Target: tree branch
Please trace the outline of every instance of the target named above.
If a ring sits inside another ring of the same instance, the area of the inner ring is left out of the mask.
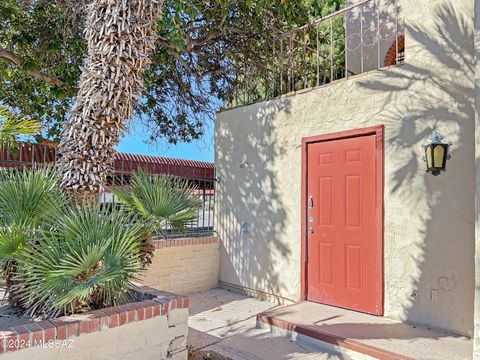
[[[24,69],[24,71],[33,77],[50,84],[59,87],[65,87],[66,85],[62,81],[57,78],[52,76],[37,69]],[[10,51],[4,49],[4,48],[0,47],[0,59],[6,60],[13,65],[18,68],[22,68],[22,61],[17,55]]]

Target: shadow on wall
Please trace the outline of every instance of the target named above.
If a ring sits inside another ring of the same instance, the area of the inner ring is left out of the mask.
[[[410,303],[400,310],[386,308],[386,312],[410,321],[432,323],[432,319],[440,320],[440,327],[460,329],[470,336],[473,325],[474,276],[474,224],[475,220],[474,199],[474,109],[473,26],[472,11],[462,14],[450,5],[438,6],[433,15],[435,26],[407,24],[406,51],[406,64],[400,67],[387,69],[378,76],[360,82],[360,87],[375,93],[390,93],[390,98],[385,107],[378,115],[378,121],[386,125],[386,170],[395,169],[391,178],[386,179],[385,196],[386,217],[385,222],[386,233],[385,246],[394,246],[391,258],[385,258],[387,273],[396,274],[396,279],[386,279],[385,289],[391,301],[405,305],[405,296],[410,297]],[[435,128],[453,142],[451,161],[447,162],[447,172],[437,177],[423,173],[423,162],[419,161],[422,151],[421,146]],[[411,220],[416,228],[416,238],[408,239],[408,231],[402,223],[401,218]],[[412,294],[405,294],[405,274],[411,274]],[[387,200],[391,197],[402,199],[402,204],[390,205]],[[405,264],[398,261],[407,254],[412,257]],[[401,99],[405,99],[405,92],[409,93],[408,104],[403,105]],[[427,61],[422,63],[422,59],[434,59],[434,67]]]
[[[472,9],[460,13],[461,5],[453,0],[448,5],[442,4],[420,25],[405,23],[406,63],[351,81],[362,90],[378,96],[380,104],[386,104],[364,123],[384,123],[386,130],[386,173],[391,175],[385,182],[385,270],[385,315],[418,323],[427,323],[471,335],[473,326],[474,272],[474,162],[474,104],[473,36]],[[216,122],[216,160],[219,176],[217,209],[216,214],[219,234],[222,239],[220,280],[267,291],[273,294],[298,294],[300,285],[299,244],[280,241],[276,235],[289,232],[294,224],[289,223],[285,209],[291,204],[285,194],[278,194],[279,184],[300,181],[300,174],[288,171],[288,164],[281,163],[287,151],[298,145],[295,141],[297,134],[292,134],[292,139],[278,139],[273,122],[277,120],[276,113],[291,113],[291,104],[288,96],[272,101],[221,113],[222,121]],[[454,142],[451,159],[447,164],[448,171],[437,177],[425,174],[421,146],[435,128]],[[312,125],[304,124],[291,131],[309,132],[301,129]],[[279,179],[277,173],[287,174],[291,179]],[[334,94],[334,84],[328,94]],[[292,194],[294,200],[300,194]]]
[[[220,273],[220,280],[254,289],[262,289],[271,294],[285,294],[286,290],[278,278],[282,276],[274,266],[277,258],[287,258],[291,256],[292,250],[288,245],[280,241],[276,235],[284,231],[286,214],[276,186],[278,180],[272,171],[272,165],[282,154],[284,150],[277,145],[272,125],[276,112],[290,112],[290,102],[287,97],[274,101],[253,105],[257,107],[257,113],[236,110],[237,117],[217,123],[216,154],[217,174],[220,179],[217,184],[217,192],[218,196],[216,213],[219,234],[222,240],[220,247],[221,268]],[[233,142],[235,138],[242,139],[240,148],[239,142]]]

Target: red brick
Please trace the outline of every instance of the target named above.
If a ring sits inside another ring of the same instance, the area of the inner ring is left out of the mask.
[[[100,318],[99,318],[96,317],[89,320],[89,332],[95,332],[100,331]]]
[[[153,315],[152,315],[153,317],[160,316],[161,314],[161,306],[158,304],[154,305],[153,306]]]
[[[79,322],[79,334],[83,334],[91,332],[90,331],[90,325],[89,320],[83,320]]]
[[[56,331],[56,339],[59,340],[63,340],[67,339],[68,332],[67,331],[67,327],[68,329],[67,323],[57,319],[53,319],[48,321],[55,327]]]
[[[119,326],[119,313],[114,309],[116,308],[106,308],[101,310],[109,316],[109,327],[111,328]]]
[[[0,353],[15,351],[16,350],[16,346],[17,336],[13,331],[7,331],[1,331],[0,334]]]
[[[68,337],[77,336],[79,335],[79,321],[69,321],[68,324]]]
[[[94,317],[92,320],[93,324],[90,325],[90,331],[101,331],[105,330],[109,328],[109,315],[108,315],[104,312],[100,310],[97,310],[90,312]]]
[[[128,323],[133,322],[136,320],[136,309],[131,309],[133,310],[128,310],[127,315],[127,319]]]
[[[145,319],[149,319],[153,317],[153,306],[151,304],[147,304],[145,307]]]
[[[145,319],[145,306],[142,306],[136,310],[136,317],[137,321],[140,321]]]
[[[162,315],[164,315],[168,314],[169,310],[169,303],[165,303],[164,305],[163,303]]]
[[[9,328],[17,335],[15,344],[10,344],[11,347],[19,348],[23,348],[28,347],[30,338],[30,333],[28,329],[23,325],[19,325]]]
[[[37,323],[42,329],[43,331],[43,340],[45,343],[51,340],[55,340],[56,336],[56,328],[50,322],[45,320]]]
[[[30,333],[30,339],[33,344],[39,344],[42,340],[43,342],[43,331],[41,327],[35,323],[30,323],[24,325]]]
[[[122,325],[123,325],[127,323],[127,311],[123,311],[118,314],[119,316],[119,326]]]

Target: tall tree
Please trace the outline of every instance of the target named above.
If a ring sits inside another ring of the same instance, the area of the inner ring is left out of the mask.
[[[27,117],[43,119],[44,136],[56,138],[63,127],[60,165],[63,175],[62,184],[64,188],[91,196],[99,190],[111,167],[113,149],[122,133],[125,123],[133,114],[149,126],[152,141],[162,136],[172,143],[197,139],[202,135],[205,122],[212,118],[215,108],[223,102],[231,102],[246,64],[261,69],[272,60],[272,37],[275,33],[307,22],[313,18],[338,9],[344,0],[242,0],[165,0],[165,11],[160,15],[160,4],[154,1],[139,0],[1,0],[0,9],[0,99],[10,108]],[[82,66],[81,60],[85,54],[88,58]],[[81,35],[85,26],[86,41]],[[67,119],[67,109],[71,107],[71,112]],[[153,50],[150,60],[147,53]],[[151,59],[152,65],[146,69]]]
[[[43,136],[53,139],[57,138],[62,124],[71,105],[73,96],[78,92],[76,87],[80,74],[80,69],[86,50],[82,34],[85,9],[79,5],[84,1],[78,0],[78,8],[70,11],[64,2],[73,0],[52,1],[48,0],[1,0],[0,5],[0,101],[13,112],[26,118],[42,121]]]
[[[58,163],[61,174],[61,187],[72,192],[82,201],[91,201],[105,183],[107,176],[111,170],[114,158],[114,146],[118,144],[125,121],[130,119],[134,106],[143,86],[142,73],[149,64],[149,53],[154,47],[156,36],[156,26],[161,10],[161,2],[156,0],[95,0],[88,7],[85,35],[87,42],[87,55],[81,77],[78,93],[63,130],[59,150],[60,157]]]
[[[149,126],[151,142],[161,137],[172,143],[196,139],[202,136],[205,122],[210,120],[219,104],[230,101],[238,84],[234,81],[244,68],[243,61],[260,66],[265,63],[270,63],[272,36],[277,30],[285,30],[336,10],[344,5],[344,0],[286,0],[282,1],[260,0],[165,0],[164,5],[165,10],[158,20],[158,37],[155,49],[151,57],[152,64],[144,74],[145,86],[139,101],[134,108],[134,118]],[[86,42],[82,34],[85,24],[86,6],[94,0],[1,0],[0,5],[0,97],[6,105],[27,117],[43,120],[43,136],[56,140],[76,93],[83,58],[86,52]]]

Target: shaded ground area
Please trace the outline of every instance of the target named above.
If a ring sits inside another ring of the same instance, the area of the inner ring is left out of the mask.
[[[266,360],[270,359],[281,360],[348,360],[348,357],[337,354],[309,351],[301,347],[284,337],[272,335],[269,330],[256,328],[256,314],[277,307],[274,304],[250,298],[222,289],[215,289],[189,294],[190,302],[189,333],[188,343],[193,349],[193,353],[201,357],[191,357],[192,360],[223,360],[227,359],[238,360]],[[202,357],[209,354],[210,358]]]
[[[5,295],[5,284],[2,278],[0,281],[0,330],[12,326],[25,323],[33,321],[31,319],[20,314],[16,309],[12,309],[9,304]]]
[[[354,346],[356,350],[363,352],[368,348],[398,354],[400,359],[406,357],[416,359],[441,360],[467,360],[472,359],[472,339],[443,331],[430,329],[426,327],[412,325],[382,317],[357,312],[311,302],[302,302],[291,306],[279,307],[262,314],[261,320],[267,323],[289,328],[301,326],[312,334],[317,334],[318,338],[328,337],[342,341],[348,341],[349,347]]]
[[[188,360],[231,360],[231,359],[212,351],[198,350],[192,349],[194,348],[190,346],[188,356]]]

